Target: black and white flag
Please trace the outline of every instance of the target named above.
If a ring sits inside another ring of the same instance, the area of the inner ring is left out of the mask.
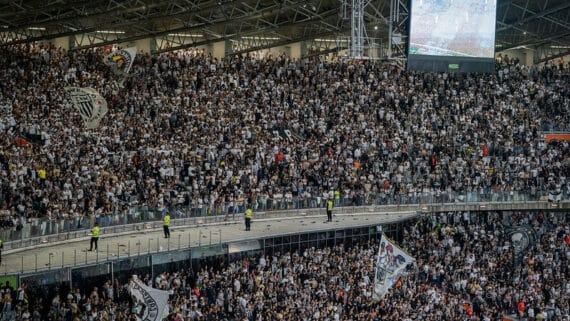
[[[159,290],[146,285],[134,274],[129,284],[129,291],[133,298],[136,305],[140,307],[137,312],[137,316],[143,321],[161,321],[168,315],[169,311],[167,304],[167,302],[169,295],[167,291]]]
[[[98,127],[101,120],[104,117],[108,110],[106,101],[95,89],[87,87],[86,88],[76,87],[66,87],[66,91],[68,91],[75,107],[80,114],[85,127],[89,129],[93,129]]]
[[[413,257],[400,248],[383,233],[379,246],[378,256],[376,258],[375,271],[373,300],[379,301],[398,280],[404,271],[407,265],[414,261]]]
[[[130,47],[124,49],[118,50],[111,53],[106,57],[105,62],[107,65],[111,66],[115,74],[122,75],[127,74],[131,68],[136,55],[137,47]]]

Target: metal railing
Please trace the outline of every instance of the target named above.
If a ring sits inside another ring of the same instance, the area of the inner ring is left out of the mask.
[[[0,236],[9,250],[13,249],[41,244],[48,237],[52,240],[65,240],[87,236],[96,220],[105,233],[118,233],[135,231],[145,224],[158,223],[162,220],[163,210],[146,206],[136,206],[130,208],[127,213],[111,213],[88,217],[73,217],[68,219],[52,220],[44,218],[35,218],[25,221],[20,227],[0,228]],[[334,199],[335,208],[341,207],[352,208],[363,206],[419,206],[424,210],[427,205],[450,204],[461,205],[483,203],[527,203],[541,201],[548,201],[557,202],[570,200],[570,195],[564,193],[554,194],[543,191],[532,194],[528,193],[499,191],[497,192],[471,193],[458,194],[451,192],[441,192],[425,194],[372,194],[361,196],[342,197]],[[169,207],[169,211],[174,221],[181,220],[176,225],[187,224],[195,224],[199,218],[208,218],[214,220],[227,220],[236,216],[241,219],[241,214],[245,212],[246,206],[251,206],[255,212],[261,212],[276,215],[284,211],[324,209],[326,198],[320,197],[292,197],[286,197],[249,200],[245,199],[237,202],[201,205],[181,205]]]

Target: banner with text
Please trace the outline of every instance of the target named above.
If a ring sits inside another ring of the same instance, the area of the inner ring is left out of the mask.
[[[138,307],[136,312],[141,321],[162,321],[164,317],[168,315],[168,311],[167,302],[169,295],[167,291],[159,290],[146,285],[134,274],[129,284],[129,290],[134,299],[135,303]]]

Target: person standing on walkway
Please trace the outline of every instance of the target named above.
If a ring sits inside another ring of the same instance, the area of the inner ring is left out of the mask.
[[[326,203],[327,221],[328,222],[332,222],[332,215],[333,203],[332,199],[328,198]]]
[[[250,231],[251,224],[252,210],[251,206],[248,206],[248,207],[244,215],[245,221],[245,225],[246,229],[244,230],[249,231]]]
[[[99,226],[97,222],[95,222],[94,225],[93,229],[91,231],[90,249],[87,251],[92,251],[93,249],[96,251],[98,250],[98,246],[99,230],[100,232]]]
[[[164,237],[166,238],[170,238],[170,233],[169,229],[170,221],[170,216],[168,211],[166,211],[163,219],[163,223]]]

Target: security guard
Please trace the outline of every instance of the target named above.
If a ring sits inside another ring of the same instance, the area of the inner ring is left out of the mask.
[[[246,211],[244,216],[245,220],[245,225],[246,229],[244,230],[249,231],[250,231],[251,223],[252,211],[251,207],[248,207]]]
[[[97,222],[96,221],[92,230],[91,229],[92,236],[90,242],[90,249],[87,251],[92,251],[94,247],[95,251],[99,250],[98,249],[98,244],[99,232],[100,230]]]
[[[337,188],[334,192],[335,206],[339,206],[340,204],[340,192]]]
[[[169,226],[170,224],[170,216],[168,212],[166,212],[164,216],[163,222],[164,236],[166,238],[170,238]]]
[[[326,209],[328,222],[332,222],[332,217],[333,201],[329,198],[328,197],[326,204]]]
[[[0,238],[0,265],[2,260],[1,255],[1,249],[3,249],[3,242]]]

